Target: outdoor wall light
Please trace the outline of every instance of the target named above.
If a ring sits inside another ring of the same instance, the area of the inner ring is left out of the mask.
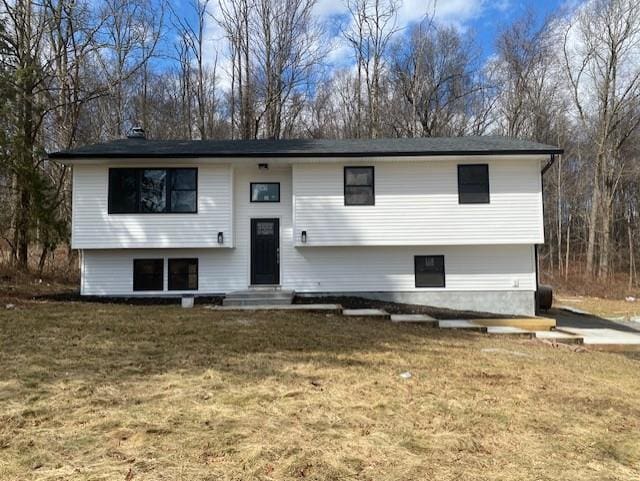
[[[302,243],[306,243],[307,241],[307,232],[303,230],[301,233],[301,241]]]
[[[223,232],[218,232],[217,236],[217,240],[218,244],[222,244],[224,243],[224,239]]]
[[[258,166],[259,170],[268,170],[269,167],[267,163],[259,163]]]

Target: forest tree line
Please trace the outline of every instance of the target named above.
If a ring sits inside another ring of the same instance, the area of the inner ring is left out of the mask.
[[[640,181],[640,4],[634,0],[590,0],[571,11],[559,11],[544,20],[529,13],[504,26],[496,37],[492,55],[487,60],[471,34],[437,20],[435,4],[426,9],[423,20],[401,28],[397,19],[402,0],[345,0],[346,18],[325,20],[315,14],[316,0],[189,0],[178,7],[169,0],[0,0],[0,221],[4,260],[26,270],[34,252],[41,271],[57,248],[70,244],[70,168],[47,160],[46,152],[121,138],[135,125],[143,125],[150,139],[359,138],[502,135],[558,145],[566,151],[545,175],[544,190],[546,244],[541,253],[545,266],[557,275],[579,275],[605,281],[615,274],[628,276],[629,287],[637,285],[636,254],[639,245]],[[339,68],[327,62],[334,48],[339,48],[344,57]]]

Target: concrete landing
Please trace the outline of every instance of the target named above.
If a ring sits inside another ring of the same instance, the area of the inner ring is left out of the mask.
[[[570,328],[566,327],[559,330],[562,332],[571,335],[582,337],[585,345],[596,349],[611,350],[640,350],[640,334],[606,328]]]
[[[442,329],[453,329],[470,331],[487,333],[487,327],[476,324],[474,322],[465,320],[442,320],[438,322],[438,327]]]
[[[535,337],[535,332],[527,330],[516,327],[508,326],[487,326],[487,333],[493,335],[519,336],[520,337],[530,338],[530,339]]]
[[[438,321],[432,317],[427,315],[421,314],[392,314],[391,317],[391,321],[395,323],[413,323],[430,326],[431,327],[437,327]]]
[[[544,340],[561,344],[583,344],[583,339],[582,337],[558,331],[536,331],[535,335],[537,339]]]
[[[291,311],[314,312],[325,312],[342,313],[342,306],[338,304],[288,304],[276,305],[264,304],[262,305],[249,305],[227,306],[208,306],[209,309],[220,311]]]
[[[374,317],[380,319],[389,319],[390,317],[389,313],[383,310],[377,309],[343,309],[342,313],[344,316],[363,317]]]
[[[293,290],[282,289],[278,287],[252,287],[244,290],[228,292],[223,300],[223,306],[253,306],[276,305],[291,305],[295,294]]]

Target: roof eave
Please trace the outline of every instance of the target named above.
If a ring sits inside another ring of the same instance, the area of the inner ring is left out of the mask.
[[[141,159],[164,158],[263,158],[271,157],[302,158],[317,158],[340,157],[348,158],[367,157],[425,157],[448,156],[475,156],[498,155],[556,155],[564,153],[563,149],[531,149],[523,150],[511,149],[509,150],[471,150],[411,152],[377,152],[373,151],[361,152],[286,152],[282,153],[274,152],[230,153],[133,153],[89,153],[55,152],[48,155],[49,159],[54,160],[95,159]]]

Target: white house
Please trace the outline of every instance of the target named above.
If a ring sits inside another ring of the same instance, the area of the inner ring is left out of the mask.
[[[534,314],[537,283],[536,246],[544,242],[541,173],[562,149],[526,141],[496,137],[347,140],[157,141],[142,138],[127,139],[50,154],[50,158],[73,165],[72,247],[81,251],[81,291],[82,295],[125,296],[215,295],[267,285],[306,295],[353,295],[457,309],[528,315]]]

